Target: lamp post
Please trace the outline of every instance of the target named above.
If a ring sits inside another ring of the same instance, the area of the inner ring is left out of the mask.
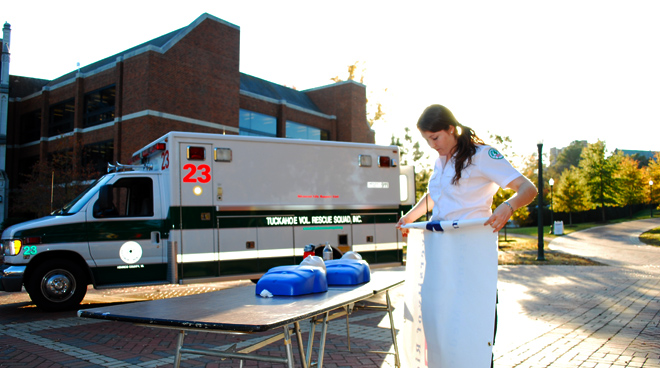
[[[651,214],[651,216],[649,217],[653,218],[653,182],[652,180],[649,180],[650,196]]]
[[[538,215],[538,246],[537,261],[545,261],[544,252],[543,229],[543,178],[542,155],[542,150],[543,144],[541,140],[537,145],[538,149]]]
[[[553,200],[553,193],[554,179],[552,178],[549,179],[549,184],[551,188],[551,196],[550,211],[551,223],[550,230],[550,234],[553,234],[554,226],[553,213],[554,215]]]

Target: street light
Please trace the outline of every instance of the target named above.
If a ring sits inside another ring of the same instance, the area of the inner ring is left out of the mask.
[[[551,188],[551,196],[550,211],[551,219],[550,234],[553,234],[554,227],[553,212],[554,214],[553,201],[553,193],[554,179],[552,178],[549,179],[549,184]]]
[[[649,180],[650,195],[651,213],[651,218],[653,218],[653,182],[652,180]]]
[[[544,252],[543,229],[543,177],[542,156],[542,152],[543,142],[541,141],[537,142],[538,151],[538,215],[538,230],[537,261],[545,261]]]

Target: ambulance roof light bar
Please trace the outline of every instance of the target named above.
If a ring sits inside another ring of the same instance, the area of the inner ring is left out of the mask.
[[[154,170],[153,169],[153,165],[151,164],[129,165],[120,164],[118,161],[115,165],[108,163],[107,170],[108,173],[139,170],[150,171]]]
[[[140,159],[145,159],[149,156],[158,151],[165,151],[166,149],[166,143],[162,142],[160,142],[152,145],[145,149],[141,152],[137,153],[131,158],[132,162],[136,162],[142,160]]]

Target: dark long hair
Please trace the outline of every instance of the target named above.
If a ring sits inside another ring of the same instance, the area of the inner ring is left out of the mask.
[[[420,117],[417,123],[417,128],[421,131],[432,132],[436,132],[449,129],[449,125],[455,127],[453,135],[457,138],[457,144],[454,157],[455,161],[455,174],[452,180],[452,184],[457,185],[461,178],[462,170],[466,168],[472,164],[472,158],[476,153],[478,145],[485,145],[484,141],[480,139],[472,129],[459,123],[450,110],[441,105],[435,104],[426,108]]]

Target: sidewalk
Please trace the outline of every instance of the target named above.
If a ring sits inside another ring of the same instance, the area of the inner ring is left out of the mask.
[[[498,335],[495,346],[496,367],[660,367],[660,248],[643,245],[637,238],[640,233],[660,225],[660,218],[599,227],[556,238],[550,245],[550,249],[568,252],[602,262],[605,266],[502,266],[499,270],[499,312]]]
[[[495,366],[499,368],[520,367],[660,367],[660,273],[643,267],[628,268],[607,266],[506,266],[499,269],[499,313],[498,334],[495,346]]]

